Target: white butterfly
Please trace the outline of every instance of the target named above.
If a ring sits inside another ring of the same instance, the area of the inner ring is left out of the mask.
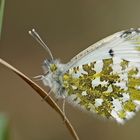
[[[40,77],[45,85],[50,87],[51,91],[53,91],[57,98],[61,98],[66,99],[74,104],[78,105],[82,108],[99,115],[107,118],[111,118],[115,120],[119,123],[123,123],[134,116],[136,111],[140,110],[140,29],[131,29],[124,31],[118,32],[92,45],[74,57],[71,61],[66,64],[61,64],[59,60],[54,59],[49,49],[39,36],[34,29],[29,32],[50,54],[51,58],[44,61],[43,66],[45,74]]]

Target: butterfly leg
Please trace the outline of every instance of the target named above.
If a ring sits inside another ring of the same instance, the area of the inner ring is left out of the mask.
[[[37,81],[39,81],[43,79],[45,77],[43,75],[39,75],[34,77],[33,78]]]
[[[45,81],[45,76],[43,75],[39,75],[34,77],[36,80],[37,81],[41,80],[45,82],[44,79]],[[47,99],[47,97],[49,97],[52,91],[53,90],[49,90],[48,94],[40,101],[43,101]]]

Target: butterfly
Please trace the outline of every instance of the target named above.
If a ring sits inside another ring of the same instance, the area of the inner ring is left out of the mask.
[[[140,108],[140,29],[135,29],[131,28],[131,29],[123,31],[118,32],[97,42],[78,54],[67,63],[63,65],[58,59],[54,59],[52,54],[50,50],[47,46],[42,40],[38,34],[34,29],[29,32],[49,53],[51,58],[44,60],[43,64],[44,74],[40,77],[45,86],[49,86],[51,90],[56,96],[56,98],[61,98],[88,111],[108,119],[112,119],[122,124],[128,120],[133,117]]]

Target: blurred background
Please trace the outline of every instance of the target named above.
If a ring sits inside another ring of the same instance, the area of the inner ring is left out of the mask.
[[[47,44],[51,50],[55,58],[59,58],[64,63],[68,62],[75,55],[92,44],[101,39],[118,31],[134,27],[140,27],[140,0],[105,0],[107,1],[99,0],[33,0],[7,0],[5,7],[4,20],[3,24],[2,37],[0,41],[0,57],[4,59],[31,78],[42,73],[42,63],[45,58],[48,57],[48,53],[27,33],[34,27],[42,37],[44,41],[47,41]],[[11,140],[71,140],[73,139],[69,133],[59,115],[47,104],[41,101],[41,98],[22,80],[16,75],[2,66],[0,66],[0,111],[6,114],[10,120],[10,134]],[[140,120],[140,112],[131,120],[124,125],[118,125],[117,123],[100,119],[96,116],[82,112],[72,106],[67,104],[66,107],[66,113],[76,130],[81,140],[116,140],[120,139],[125,140],[139,140]],[[37,83],[43,87],[41,81]],[[61,105],[61,101],[57,103]]]

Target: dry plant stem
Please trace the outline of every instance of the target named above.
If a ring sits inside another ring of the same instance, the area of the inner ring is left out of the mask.
[[[2,59],[0,57],[0,63],[5,66],[9,69],[13,71],[15,73],[20,77],[34,89],[47,103],[59,114],[64,121],[64,122],[66,125],[71,134],[75,140],[79,140],[79,138],[77,134],[72,125],[66,116],[64,116],[63,112],[61,110],[54,100],[49,96],[48,95],[48,93],[39,86],[29,78],[21,72],[8,63]],[[47,98],[44,97],[46,97],[47,95]]]

